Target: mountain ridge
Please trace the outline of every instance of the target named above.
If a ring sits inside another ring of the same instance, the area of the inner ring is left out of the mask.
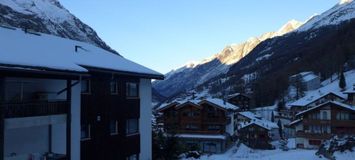
[[[187,90],[197,86],[215,77],[228,72],[230,66],[236,63],[245,56],[261,42],[267,39],[283,35],[293,31],[303,24],[303,23],[295,20],[291,20],[283,25],[279,30],[272,32],[268,32],[261,35],[257,37],[252,37],[241,43],[228,45],[220,52],[198,62],[187,63],[187,64],[166,74],[166,79],[163,81],[158,81],[153,83],[153,87],[162,95],[169,97],[179,92]]]
[[[119,54],[106,44],[97,34],[94,29],[84,23],[64,8],[58,0],[0,0],[0,24],[14,27],[19,28],[24,28],[33,30],[37,32],[55,35],[65,38],[86,42],[97,46],[114,53]]]

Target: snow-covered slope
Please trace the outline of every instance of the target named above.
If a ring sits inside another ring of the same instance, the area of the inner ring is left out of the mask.
[[[355,18],[355,2],[352,0],[341,0],[339,3],[332,8],[325,12],[320,15],[314,16],[306,22],[303,26],[298,29],[298,31],[306,31],[310,29],[315,29],[319,28],[323,26],[334,25],[340,24],[340,23],[350,19]]]
[[[96,32],[73,15],[66,9],[60,4],[58,0],[0,0],[0,24],[7,25],[19,28],[25,28],[34,30],[38,32],[50,34],[62,37],[71,39],[90,43],[112,52],[115,52],[99,38]]]
[[[323,96],[328,93],[331,92],[345,99],[347,98],[347,95],[343,93],[339,86],[339,79],[338,79],[331,81],[330,79],[326,79],[328,80],[323,81],[320,88],[315,90],[305,92],[305,96],[293,102],[289,101],[287,106],[289,107],[290,104],[307,104],[322,96]],[[350,70],[352,71],[349,71],[344,74],[345,76],[346,83],[347,85],[345,90],[350,89],[355,85],[355,70]],[[289,93],[292,94],[294,93]]]
[[[158,81],[154,83],[154,88],[163,95],[168,97],[185,90],[190,89],[199,85],[213,78],[228,72],[231,65],[235,64],[249,53],[260,43],[267,39],[272,38],[277,36],[281,36],[294,30],[304,24],[295,20],[291,20],[281,27],[278,31],[274,32],[269,32],[262,35],[258,37],[253,37],[242,43],[238,44],[234,44],[226,46],[221,52],[199,62],[190,62],[182,67],[172,71],[166,74],[166,79],[163,81]]]

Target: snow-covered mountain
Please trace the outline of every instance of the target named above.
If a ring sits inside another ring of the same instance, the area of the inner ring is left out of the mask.
[[[58,0],[0,0],[0,24],[20,28],[24,28],[33,30],[38,32],[50,34],[62,37],[81,41],[90,43],[107,50],[118,53],[112,49],[102,40],[100,38],[94,30],[73,15],[66,9],[62,6]]]
[[[267,39],[286,34],[296,29],[304,23],[295,20],[291,20],[281,27],[278,31],[266,33],[258,37],[253,37],[242,43],[238,44],[234,44],[226,46],[221,52],[199,62],[190,62],[182,67],[172,71],[166,74],[166,79],[163,81],[158,81],[154,83],[154,88],[161,94],[167,97],[169,97],[182,91],[188,90],[201,84],[213,78],[226,73],[229,71],[230,66],[236,63],[250,52],[260,43]]]
[[[318,15],[314,16],[307,21],[303,26],[298,29],[298,31],[306,31],[311,29],[315,29],[319,28],[323,26],[336,25],[341,23],[342,22],[355,18],[355,2],[352,0],[341,0],[340,2],[330,9],[320,15]]]

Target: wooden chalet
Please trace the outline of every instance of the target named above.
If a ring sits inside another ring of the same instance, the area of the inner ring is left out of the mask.
[[[247,95],[239,93],[237,93],[235,94],[229,95],[228,98],[228,102],[237,106],[239,106],[241,111],[246,111],[250,110],[252,106],[250,105],[252,105],[251,98]]]
[[[296,143],[297,147],[302,148],[318,148],[323,141],[328,139],[335,135],[341,136],[344,135],[355,135],[355,107],[352,105],[340,102],[334,101],[329,101],[306,110],[301,112],[297,114],[298,119],[289,125],[294,127],[296,131]]]
[[[161,106],[158,110],[162,115],[161,119],[167,132],[176,135],[181,141],[181,142],[188,146],[198,146],[204,153],[220,153],[225,151],[230,144],[230,141],[235,132],[234,115],[239,108],[220,99],[206,99],[204,100],[194,100],[178,102],[174,102]]]

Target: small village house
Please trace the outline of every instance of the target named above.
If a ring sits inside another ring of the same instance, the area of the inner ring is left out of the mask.
[[[297,147],[302,148],[318,148],[323,141],[328,139],[335,135],[341,136],[344,135],[355,135],[355,107],[350,103],[346,103],[352,101],[351,98],[353,98],[353,92],[348,90],[348,100],[342,102],[336,101],[327,101],[323,103],[319,104],[301,112],[296,115],[298,119],[289,124],[291,126],[295,128],[296,134],[296,143]]]
[[[164,125],[164,128],[168,134],[174,134],[174,136],[178,137],[181,143],[189,147],[196,146],[204,153],[221,153],[225,151],[229,148],[236,130],[235,126],[234,116],[239,108],[236,106],[221,99],[209,98],[201,100],[191,100],[175,102],[163,105],[157,110],[162,114],[160,118]]]

